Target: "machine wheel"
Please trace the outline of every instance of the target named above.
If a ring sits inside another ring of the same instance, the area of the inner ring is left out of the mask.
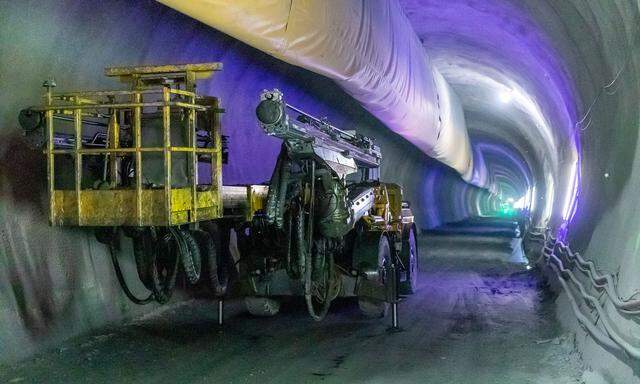
[[[388,310],[388,302],[367,297],[358,297],[358,304],[361,312],[365,317],[374,318],[381,318],[385,316]],[[385,277],[381,271],[391,258],[391,251],[388,239],[385,235],[380,237],[378,245],[378,271],[380,271],[377,275],[378,283],[383,284],[385,283]]]
[[[280,302],[272,298],[251,296],[244,299],[245,305],[249,313],[254,316],[261,317],[269,317],[274,316],[279,313],[280,307]]]
[[[400,291],[404,294],[412,294],[416,292],[417,288],[419,269],[419,258],[415,225],[412,224],[409,228],[406,234],[403,234],[403,242],[401,259],[407,268],[405,280],[400,283]]]

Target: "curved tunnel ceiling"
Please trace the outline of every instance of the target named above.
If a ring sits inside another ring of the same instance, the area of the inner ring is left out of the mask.
[[[519,198],[525,195],[529,189],[533,187],[535,178],[529,166],[530,162],[522,156],[520,150],[516,149],[508,140],[497,138],[493,135],[479,134],[475,134],[471,137],[474,143],[474,148],[481,153],[487,167],[489,174],[489,180],[499,188],[494,192],[498,195],[503,195],[506,197]]]
[[[509,143],[519,152],[526,166],[505,158],[496,157],[486,162],[490,173],[500,176],[503,180],[494,180],[503,186],[514,186],[513,194],[522,189],[513,178],[521,172],[517,168],[530,167],[534,179],[547,191],[546,200],[553,199],[553,184],[563,192],[555,195],[562,197],[568,188],[565,184],[572,165],[578,160],[579,144],[574,138],[577,101],[571,79],[559,53],[554,50],[549,38],[522,4],[501,0],[400,0],[405,12],[437,68],[452,86],[462,101],[470,134],[493,138]]]

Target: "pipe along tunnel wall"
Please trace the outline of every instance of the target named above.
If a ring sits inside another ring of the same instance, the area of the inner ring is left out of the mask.
[[[63,6],[57,1],[34,2],[3,2],[0,6],[0,76],[5,92],[1,95],[0,113],[0,278],[0,362],[13,361],[72,336],[109,323],[117,323],[151,310],[154,306],[138,307],[128,302],[116,282],[106,247],[95,240],[91,229],[49,227],[47,223],[46,175],[44,158],[40,151],[30,148],[17,123],[18,111],[27,106],[41,103],[42,81],[54,75],[59,90],[102,89],[120,89],[123,85],[103,76],[104,66],[120,65],[221,61],[226,67],[211,80],[202,83],[198,91],[221,97],[225,112],[222,122],[224,133],[229,135],[229,164],[222,169],[225,184],[258,183],[269,180],[280,146],[279,141],[266,136],[257,125],[254,112],[261,89],[279,87],[290,102],[317,116],[327,116],[334,125],[375,137],[383,152],[382,179],[403,184],[420,226],[426,228],[477,213],[474,205],[465,204],[447,205],[453,190],[465,191],[466,200],[481,189],[464,184],[455,171],[429,159],[402,138],[393,134],[328,79],[283,63],[153,1],[142,1],[134,5],[127,1],[67,1]],[[129,241],[125,241],[122,256],[128,280],[137,292],[144,292],[136,280]]]

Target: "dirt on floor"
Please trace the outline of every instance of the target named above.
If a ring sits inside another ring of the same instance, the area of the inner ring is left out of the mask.
[[[336,301],[328,318],[319,323],[309,320],[302,302],[295,300],[285,302],[279,315],[273,318],[253,318],[247,315],[239,301],[228,303],[225,326],[217,327],[216,303],[194,300],[168,307],[131,323],[74,339],[54,349],[12,366],[0,367],[0,383],[363,383],[460,383],[468,384],[507,383],[565,384],[582,382],[583,373],[579,359],[573,352],[573,337],[562,333],[553,313],[553,298],[547,294],[535,271],[529,269],[524,261],[513,262],[514,243],[511,239],[461,242],[452,237],[431,248],[428,238],[422,238],[422,271],[419,291],[400,304],[401,333],[388,332],[389,319],[371,320],[362,318],[353,300]],[[465,247],[458,252],[451,250],[456,247]],[[490,256],[482,251],[491,248]]]

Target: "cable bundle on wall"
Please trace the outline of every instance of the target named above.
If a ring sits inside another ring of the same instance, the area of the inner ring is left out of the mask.
[[[597,298],[589,294],[582,283],[573,272],[565,267],[562,256],[567,257],[568,261],[576,265],[580,271],[589,277],[594,288],[600,291],[605,291],[615,307],[623,313],[632,315],[640,313],[640,301],[631,299],[621,299],[617,293],[617,289],[612,275],[602,275],[598,273],[593,262],[584,260],[579,254],[572,252],[567,245],[550,235],[546,235],[544,244],[539,262],[543,261],[554,272],[567,295],[573,310],[579,322],[590,335],[600,344],[613,350],[621,351],[635,359],[640,359],[640,347],[634,346],[623,336],[617,330],[603,306]],[[570,282],[577,289],[584,302],[597,312],[599,320],[595,321],[588,316],[580,309],[580,305],[571,287]],[[562,252],[561,256],[556,255],[556,248]],[[534,238],[540,234],[533,234]],[[597,326],[599,321],[602,327]]]
[[[620,311],[626,314],[635,315],[640,314],[640,299],[632,299],[635,294],[630,297],[625,299],[618,293],[617,286],[614,281],[615,277],[611,274],[600,274],[592,261],[585,260],[578,252],[574,252],[566,245],[562,243],[558,243],[558,249],[582,272],[591,280],[593,287],[599,290],[604,290],[607,294],[613,305]]]

